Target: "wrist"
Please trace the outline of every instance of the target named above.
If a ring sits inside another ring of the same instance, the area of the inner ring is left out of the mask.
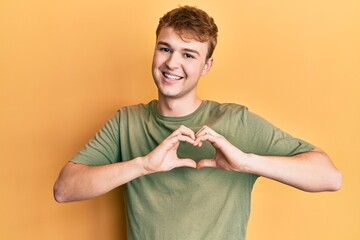
[[[148,166],[148,164],[146,164],[147,160],[146,161],[146,156],[142,156],[144,157],[138,157],[134,159],[135,163],[137,166],[140,172],[141,177],[142,176],[150,174],[154,172],[154,171],[151,170]]]
[[[243,162],[241,165],[241,171],[243,172],[250,173],[254,173],[253,171],[254,167],[253,166],[255,162],[254,162],[257,156],[257,155],[250,153],[243,153],[244,155],[242,156]]]
[[[252,153],[248,154],[248,155],[246,167],[246,172],[249,173],[258,175],[262,175],[263,171],[267,171],[268,165],[265,163],[269,162],[265,160],[269,158],[267,156],[257,155]]]
[[[142,176],[146,175],[149,173],[146,170],[146,169],[144,165],[144,157],[135,157],[137,158],[133,159],[135,164],[136,165],[139,172],[139,175]]]

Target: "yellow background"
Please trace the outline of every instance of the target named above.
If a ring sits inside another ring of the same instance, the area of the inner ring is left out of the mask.
[[[360,161],[359,157],[360,113],[360,5],[358,1],[265,1],[176,1],[154,0],[150,1],[18,0],[0,0],[0,152],[1,156],[0,179],[0,239],[71,240],[125,239],[125,223],[121,188],[94,200],[58,205],[52,198],[52,186],[61,168],[120,107],[141,102],[147,102],[156,97],[156,90],[152,81],[150,69],[157,22],[163,13],[179,5],[189,4],[201,7],[214,17],[219,28],[219,43],[214,55],[215,61],[212,71],[200,82],[199,93],[202,98],[243,104],[295,136],[308,140],[327,152],[344,175],[343,189],[335,193],[306,193],[266,179],[260,179],[254,188],[252,210],[247,240],[282,239],[360,240]]]

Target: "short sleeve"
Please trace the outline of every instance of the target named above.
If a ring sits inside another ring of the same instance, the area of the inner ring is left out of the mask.
[[[119,118],[120,120],[119,113],[118,113],[108,121],[96,134],[78,153],[70,162],[96,166],[110,164],[120,161],[120,147]]]
[[[257,115],[248,111],[247,111],[246,115],[247,139],[248,139],[247,143],[249,152],[259,155],[268,156],[290,156],[310,151],[310,150],[314,149],[314,146],[298,138],[293,137],[287,133],[276,127],[264,119]]]

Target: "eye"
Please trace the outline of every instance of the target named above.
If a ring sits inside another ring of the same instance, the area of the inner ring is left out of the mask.
[[[165,47],[162,47],[158,50],[165,52],[171,52],[171,50],[170,49]]]
[[[195,57],[192,55],[188,53],[186,53],[184,54],[185,58],[190,58],[194,59]]]

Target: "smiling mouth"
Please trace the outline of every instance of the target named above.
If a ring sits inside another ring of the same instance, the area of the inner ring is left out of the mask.
[[[174,80],[181,80],[183,77],[175,75],[172,75],[165,72],[162,72],[163,76],[167,78],[167,79]]]

